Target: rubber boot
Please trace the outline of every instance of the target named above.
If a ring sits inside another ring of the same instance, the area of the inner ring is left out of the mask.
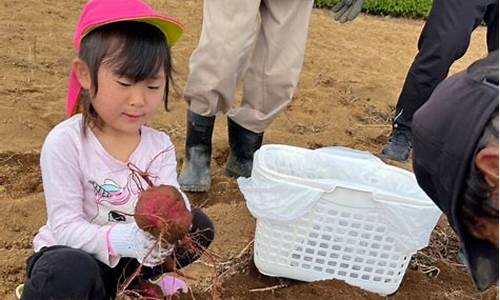
[[[228,119],[228,128],[230,152],[226,165],[226,169],[225,172],[226,176],[237,178],[238,177],[250,177],[252,169],[253,163],[254,152],[259,149],[262,144],[263,138],[263,133],[255,133],[240,126],[229,118]]]
[[[181,189],[188,192],[208,192],[211,182],[211,172],[210,167],[212,147],[212,138],[215,116],[205,117],[192,112],[188,110],[187,117],[187,131],[185,151],[185,159],[182,171],[178,178]]]

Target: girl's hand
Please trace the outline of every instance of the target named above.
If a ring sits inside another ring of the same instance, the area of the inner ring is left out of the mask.
[[[160,245],[154,237],[148,233],[141,230],[134,221],[133,223],[117,224],[112,227],[109,232],[108,239],[112,255],[123,257],[129,257],[137,259],[143,266],[152,267],[161,264],[170,256],[173,251],[173,246],[169,245]]]
[[[164,275],[159,284],[165,296],[170,296],[174,295],[178,293],[188,293],[189,289],[187,285],[184,281],[177,277],[175,277],[168,275]]]

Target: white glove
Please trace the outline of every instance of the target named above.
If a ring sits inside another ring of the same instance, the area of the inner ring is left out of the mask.
[[[340,0],[332,9],[335,13],[335,20],[343,23],[347,21],[351,21],[357,17],[361,11],[363,3],[363,0]]]
[[[109,232],[109,242],[116,255],[122,257],[129,257],[137,259],[142,264],[148,267],[152,267],[163,263],[166,258],[172,254],[173,246],[167,244],[162,245],[150,234],[140,229],[134,221],[133,223],[117,224],[112,227]]]

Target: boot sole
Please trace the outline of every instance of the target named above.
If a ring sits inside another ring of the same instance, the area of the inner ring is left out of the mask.
[[[251,168],[250,170],[250,174],[247,176],[244,175],[241,169],[244,169],[244,167],[237,168],[238,164],[235,159],[231,159],[231,156],[226,164],[224,175],[228,177],[238,179],[236,178],[242,177],[247,178],[251,176]]]
[[[21,299],[22,293],[23,293],[24,285],[25,284],[21,284],[16,287],[15,292],[16,299]]]
[[[400,159],[399,157],[395,157],[391,155],[388,155],[381,153],[380,156],[385,159],[399,162],[406,162],[410,159],[409,158],[408,156],[406,159]]]
[[[210,186],[196,185],[186,185],[180,184],[180,187],[182,191],[187,192],[208,192],[210,188]]]
[[[391,160],[401,162],[405,162],[409,160],[411,158],[413,149],[410,147],[407,155],[405,159],[403,159],[393,152],[394,153],[386,153],[384,152],[385,148],[380,151],[380,157]]]
[[[239,172],[231,170],[226,168],[224,173],[226,177],[234,178],[236,179],[240,177],[248,178],[251,177],[251,173],[249,176],[245,176],[243,175]]]

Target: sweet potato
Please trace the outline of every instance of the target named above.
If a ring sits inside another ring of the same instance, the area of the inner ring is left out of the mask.
[[[134,217],[137,224],[142,230],[150,233],[157,238],[170,244],[174,244],[184,238],[188,233],[192,223],[192,213],[187,209],[181,193],[174,186],[160,185],[162,186],[152,187],[142,192],[136,205]]]

